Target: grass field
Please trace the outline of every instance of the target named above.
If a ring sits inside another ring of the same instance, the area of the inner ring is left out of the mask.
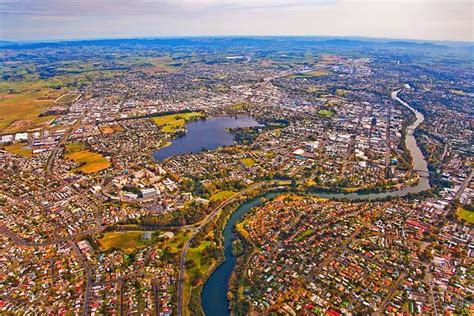
[[[201,262],[202,255],[202,251],[211,244],[211,241],[202,240],[197,248],[189,248],[187,256],[187,260],[193,260],[196,264],[193,268],[187,269],[186,273],[189,277],[191,281],[197,273],[200,272],[204,276],[211,266],[213,260],[206,260],[205,263]]]
[[[30,149],[25,149],[22,147],[26,144],[20,143],[16,143],[5,147],[5,150],[11,153],[19,155],[26,157],[32,157],[32,150]]]
[[[71,102],[77,99],[80,95],[81,94],[64,94],[55,101],[55,103],[60,103],[58,104]]]
[[[200,112],[190,112],[188,113],[183,113],[173,114],[155,117],[151,118],[154,123],[161,128],[164,133],[169,133],[173,134],[184,127],[187,122],[204,116],[204,114]]]
[[[104,234],[104,237],[99,240],[99,244],[102,250],[108,250],[114,248],[122,250],[128,253],[131,253],[137,249],[153,241],[150,240],[143,240],[142,235],[143,237],[144,232],[140,231],[129,231],[125,232],[112,232]]]
[[[467,210],[459,206],[456,212],[457,217],[461,219],[464,219],[467,223],[474,224],[474,212],[472,211]]]
[[[324,70],[317,70],[308,72],[303,73],[299,73],[294,75],[288,76],[291,78],[308,78],[321,77],[327,75],[327,72]]]
[[[187,239],[189,239],[190,235],[190,233],[186,231],[181,231],[177,233],[172,238],[163,242],[162,248],[168,247],[169,245],[170,249],[170,252],[174,253],[178,253],[182,248]]]
[[[43,126],[47,122],[54,118],[49,116],[39,117],[39,115],[55,104],[56,99],[59,104],[69,102],[78,96],[75,94],[67,94],[72,90],[76,90],[81,87],[91,84],[94,78],[112,76],[113,72],[103,71],[87,71],[82,73],[79,71],[69,74],[64,74],[45,79],[39,79],[39,75],[35,71],[34,66],[29,74],[19,81],[7,80],[0,81],[0,131],[7,132],[16,132]]]
[[[80,171],[86,174],[89,174],[101,171],[110,167],[111,163],[104,157],[100,154],[91,152],[87,150],[80,151],[74,152],[65,155],[65,157],[74,161],[74,162],[83,164],[75,170]]]
[[[253,167],[256,163],[254,159],[252,158],[244,158],[240,160],[242,163],[248,167]]]
[[[28,92],[16,94],[4,94],[0,95],[0,130],[7,132],[15,132],[40,126],[44,123],[49,121],[54,118],[50,116],[39,117],[40,114],[54,104],[54,99],[58,96],[51,90],[43,88],[38,90],[32,90]]]
[[[332,117],[334,114],[334,112],[327,110],[323,109],[318,111],[318,115],[326,117]]]
[[[82,143],[69,143],[65,144],[65,149],[67,154],[68,154],[76,152],[82,151],[86,148],[85,147]]]
[[[210,200],[211,201],[222,201],[230,197],[236,193],[232,191],[221,191],[211,195]]]

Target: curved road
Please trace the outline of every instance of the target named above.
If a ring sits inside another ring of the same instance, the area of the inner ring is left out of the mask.
[[[400,89],[391,93],[391,98],[406,107],[415,114],[416,119],[414,123],[407,127],[407,132],[405,138],[405,142],[412,156],[414,167],[420,177],[419,183],[413,187],[407,187],[400,190],[374,194],[346,194],[342,193],[336,194],[321,194],[322,197],[333,198],[337,196],[349,198],[356,200],[361,200],[375,198],[382,198],[388,196],[403,196],[409,193],[418,193],[426,190],[430,188],[429,180],[427,176],[428,169],[426,161],[424,157],[416,143],[416,140],[413,135],[413,131],[423,122],[424,116],[398,97]],[[178,308],[177,312],[178,316],[183,316],[183,292],[185,268],[184,265],[189,247],[190,243],[199,231],[214,218],[224,207],[249,190],[261,187],[266,184],[278,183],[275,181],[263,183],[257,183],[231,197],[231,198],[220,205],[201,222],[197,229],[193,231],[193,234],[184,245],[180,258],[178,288]]]
[[[261,182],[255,183],[241,191],[235,194],[227,200],[223,202],[214,209],[204,220],[199,223],[199,226],[191,230],[193,233],[191,237],[187,240],[183,247],[180,257],[179,269],[178,290],[178,298],[177,315],[179,316],[183,315],[183,291],[185,275],[185,263],[188,250],[191,242],[199,232],[221,212],[224,207],[230,204],[235,201],[235,200],[249,191],[253,190],[258,189],[266,185],[274,185],[278,183],[277,181],[269,181],[267,182]]]

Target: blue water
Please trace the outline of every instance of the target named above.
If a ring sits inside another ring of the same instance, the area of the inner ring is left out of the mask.
[[[244,215],[254,207],[262,203],[262,196],[257,198],[252,199],[239,206],[235,212],[231,216],[226,224],[223,234],[224,242],[224,252],[225,260],[212,274],[203,287],[201,299],[202,308],[207,316],[224,316],[229,315],[229,303],[227,299],[227,291],[229,279],[232,271],[236,263],[236,258],[232,255],[231,248],[232,241],[237,237],[236,233],[234,231],[234,226],[242,217]],[[269,193],[263,196],[263,197],[268,198],[274,197],[277,193]]]
[[[157,151],[153,154],[155,160],[162,161],[170,157],[182,154],[191,153],[197,153],[206,150],[212,150],[222,146],[225,146],[234,144],[234,135],[225,129],[230,128],[242,128],[259,126],[258,122],[252,118],[248,117],[217,117],[211,119],[192,122],[186,124],[186,134],[173,140],[171,145],[163,148]]]
[[[236,259],[231,252],[231,243],[237,237],[233,230],[236,223],[249,211],[254,207],[262,203],[262,197],[269,198],[275,197],[276,193],[270,192],[242,204],[232,215],[226,225],[223,232],[225,261],[214,271],[204,285],[201,298],[201,303],[206,316],[225,316],[230,315],[229,310],[229,302],[227,298],[228,282],[231,274],[236,264]],[[407,132],[405,136],[405,143],[411,155],[414,162],[415,169],[417,169],[420,177],[418,183],[414,186],[395,191],[365,194],[352,193],[348,194],[340,193],[314,193],[315,196],[331,199],[370,200],[383,198],[391,196],[395,197],[397,196],[402,197],[410,193],[418,193],[430,189],[429,179],[426,175],[427,171],[427,163],[416,142],[413,132]],[[398,91],[391,95],[396,100],[411,109],[415,114],[417,120],[408,127],[408,131],[416,129],[423,120],[423,115],[404,102],[397,98]]]

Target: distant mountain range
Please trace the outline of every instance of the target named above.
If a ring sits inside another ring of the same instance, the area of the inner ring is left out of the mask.
[[[110,39],[83,40],[48,42],[22,42],[0,41],[0,49],[25,49],[70,47],[85,46],[119,46],[123,45],[158,46],[182,46],[209,47],[216,48],[220,46],[226,47],[237,46],[242,46],[258,48],[270,45],[277,44],[283,47],[293,46],[297,43],[301,47],[309,46],[328,47],[337,47],[358,48],[363,47],[384,48],[435,49],[460,48],[472,51],[474,46],[469,43],[458,43],[407,41],[398,41],[383,39],[347,38],[307,37],[272,36],[254,37],[251,36],[247,37],[239,36],[241,37],[198,37],[164,38]]]

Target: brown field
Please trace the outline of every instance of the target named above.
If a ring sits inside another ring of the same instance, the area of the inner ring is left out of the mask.
[[[39,127],[50,121],[54,117],[39,117],[40,114],[54,104],[54,100],[62,93],[58,91],[44,87],[38,88],[36,84],[32,84],[31,89],[24,92],[14,93],[0,93],[0,131],[7,132],[16,132],[27,129]]]
[[[11,153],[19,155],[30,158],[31,156],[32,158],[32,150],[30,149],[25,149],[24,146],[26,144],[20,143],[16,143],[5,147],[5,150]]]
[[[77,163],[82,165],[73,171],[79,171],[88,174],[95,173],[106,169],[110,167],[111,163],[107,159],[101,155],[97,153],[91,152],[87,150],[81,150],[83,151],[78,151],[70,153],[65,155],[65,158],[72,160]]]
[[[104,134],[112,134],[116,132],[122,132],[123,130],[123,129],[120,125],[116,124],[112,124],[114,125],[108,125],[102,126],[100,127],[100,131]]]
[[[80,95],[81,94],[65,94],[55,100],[55,103],[68,103],[73,101],[77,99]]]

